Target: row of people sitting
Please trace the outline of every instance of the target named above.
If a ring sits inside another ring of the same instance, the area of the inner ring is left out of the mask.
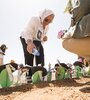
[[[13,73],[17,71],[18,71],[17,75],[17,79],[16,83],[18,84],[19,82],[23,83],[23,82],[20,81],[21,79],[22,81],[21,77],[23,74],[24,72],[25,74],[24,73],[26,81],[27,82],[24,82],[25,83],[36,83],[42,81],[46,81],[59,80],[69,78],[79,78],[86,74],[84,68],[88,68],[86,67],[88,66],[83,63],[79,61],[76,61],[72,64],[66,65],[68,64],[62,63],[60,63],[58,59],[58,63],[56,63],[53,69],[49,69],[47,72],[47,69],[40,66],[36,66],[32,67],[27,65],[24,66],[23,64],[21,65],[22,64],[18,64],[14,62],[13,61],[7,64],[3,65],[0,66],[0,86],[3,87],[9,87],[14,85],[14,75]],[[90,67],[88,67],[89,69],[87,74],[90,75]],[[54,80],[53,78],[54,76]]]
[[[14,62],[10,62],[12,63],[5,64],[0,66],[0,87],[9,87],[14,85],[14,74],[13,73],[17,71],[18,71],[17,76],[16,82],[18,85],[18,81],[19,83],[21,79],[20,79],[24,72],[25,74],[25,75],[27,82],[25,83],[31,83],[29,82],[36,83],[42,80],[43,80],[44,76],[48,75],[47,74],[47,72],[46,68],[44,68],[40,66],[37,67],[37,66],[32,67],[27,65],[26,66],[22,66]]]

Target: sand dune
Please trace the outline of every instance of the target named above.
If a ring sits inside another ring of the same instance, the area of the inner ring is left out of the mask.
[[[85,78],[77,79],[67,79],[58,81],[46,82],[41,82],[37,84],[26,84],[19,86],[7,88],[0,89],[0,100],[90,100],[90,77],[83,77]]]

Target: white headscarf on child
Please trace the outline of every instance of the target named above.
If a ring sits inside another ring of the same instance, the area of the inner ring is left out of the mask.
[[[39,18],[40,16],[42,23],[44,19],[48,16],[53,14],[54,15],[53,11],[52,10],[44,9],[44,10],[40,12],[39,16]]]

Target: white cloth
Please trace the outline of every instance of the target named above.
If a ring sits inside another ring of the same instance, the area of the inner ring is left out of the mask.
[[[24,30],[21,35],[21,37],[25,39],[26,43],[28,39],[31,39],[33,42],[33,40],[37,40],[42,41],[42,39],[46,34],[48,30],[49,26],[47,25],[44,30],[44,27],[43,29],[42,21],[48,16],[54,13],[50,10],[45,10],[47,9],[43,10],[39,16],[40,17],[32,17],[31,19]]]
[[[13,81],[13,75],[11,69],[12,66],[10,65],[6,65],[6,67],[8,74],[10,81]]]
[[[52,11],[52,10],[45,9],[41,11],[39,15],[39,18],[40,16],[42,23],[44,19],[48,16],[53,14],[54,15],[54,13]]]
[[[3,53],[1,49],[0,50],[0,58],[4,59],[3,58]]]
[[[43,40],[40,38],[40,34],[42,38],[45,34],[46,36],[46,34],[48,30],[48,25],[44,30],[43,27],[40,21],[40,18],[36,17],[32,17],[27,26],[24,30],[21,35],[21,37],[25,39],[26,42],[29,38],[30,39],[33,41],[34,40],[41,40],[39,41]]]

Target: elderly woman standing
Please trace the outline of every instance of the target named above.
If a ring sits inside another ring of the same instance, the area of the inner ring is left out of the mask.
[[[33,66],[34,55],[36,58],[36,65],[38,66],[40,63],[43,68],[44,64],[44,49],[42,43],[43,42],[47,41],[48,37],[47,39],[47,34],[46,34],[48,30],[49,26],[49,25],[53,20],[54,16],[54,12],[53,14],[52,10],[45,9],[45,11],[44,9],[38,17],[32,17],[25,29],[22,33],[20,38],[21,40],[21,42],[23,47],[25,60],[25,64],[32,66]],[[32,54],[33,48],[35,48],[39,51],[40,55],[37,56]]]
[[[85,58],[90,61],[90,43],[89,45],[90,41],[90,0],[69,0],[68,4],[65,10],[66,11],[68,11],[71,15],[72,13],[71,21],[71,25],[69,30],[64,34],[65,33],[61,34],[61,37],[63,40],[62,44],[63,48],[64,48],[70,52],[77,54],[79,56],[81,56]]]

